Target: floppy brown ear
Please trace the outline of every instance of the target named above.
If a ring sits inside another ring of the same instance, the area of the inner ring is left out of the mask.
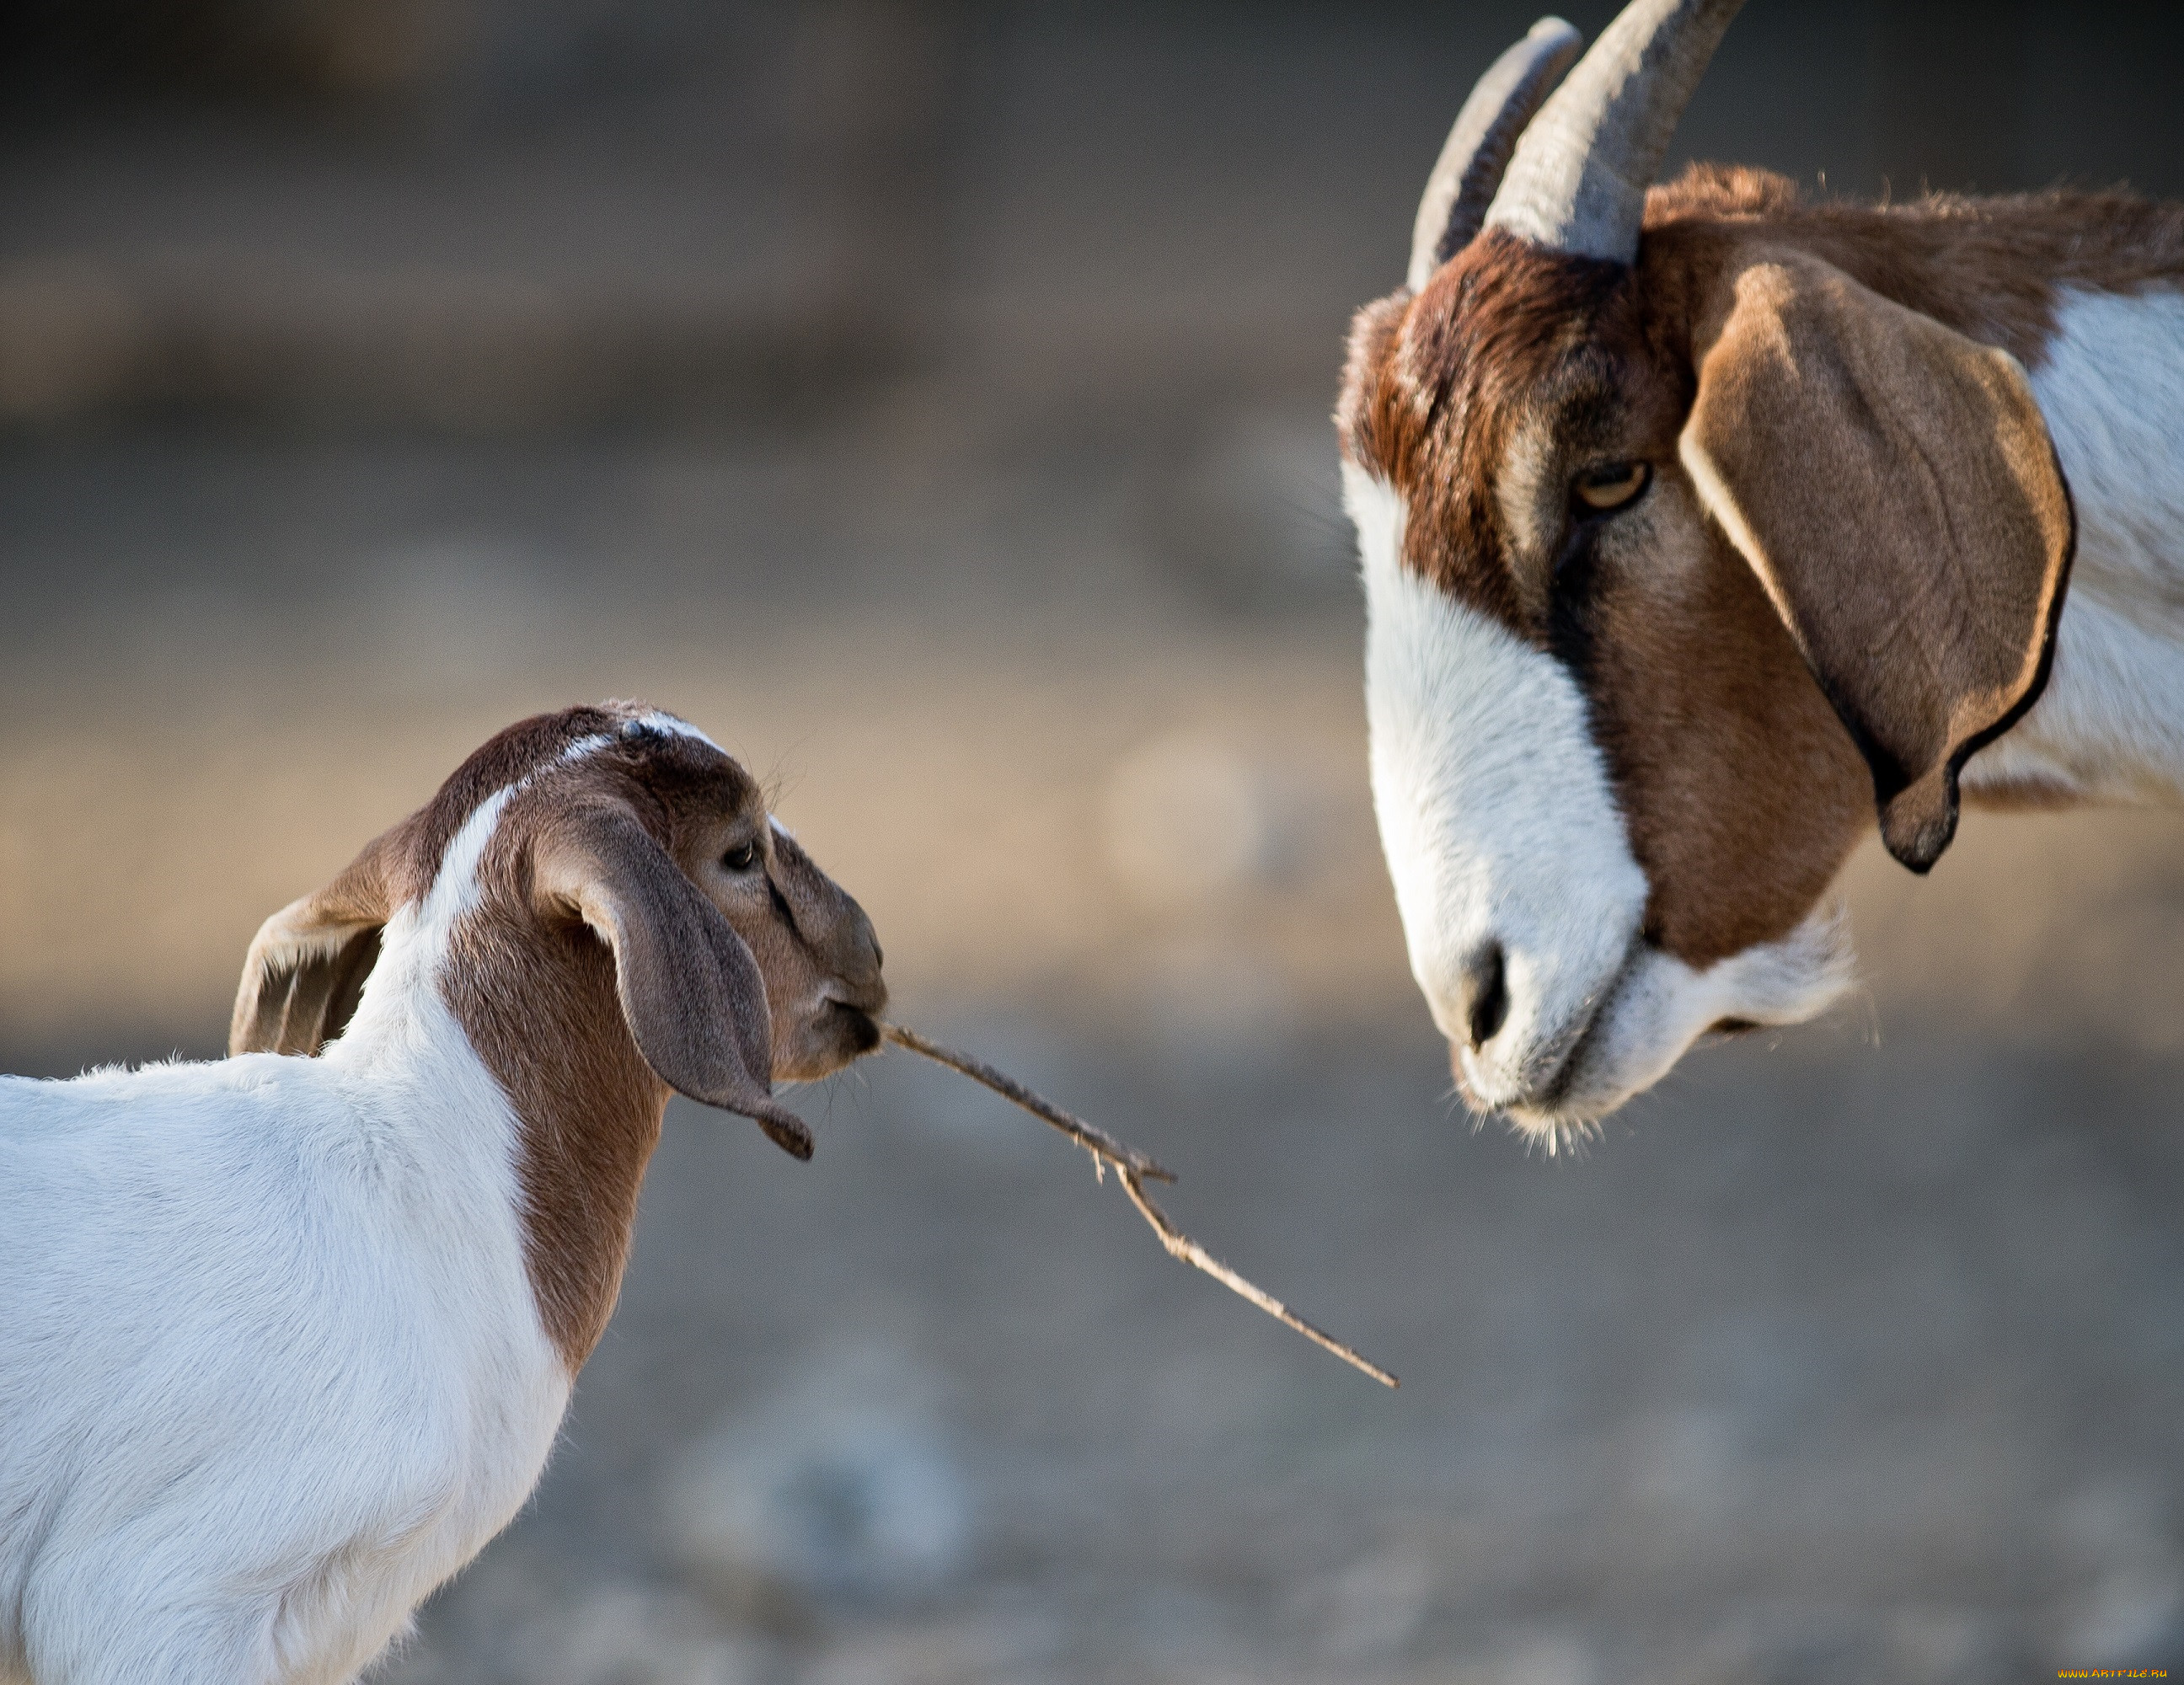
[[[772,1031],[763,978],[749,948],[665,851],[627,811],[616,807],[587,807],[559,820],[539,839],[533,855],[536,888],[571,908],[610,948],[616,961],[618,999],[640,1054],[661,1081],[688,1097],[753,1118],[777,1145],[800,1159],[811,1156],[813,1142],[803,1122],[771,1098]]]
[[[248,952],[231,1017],[228,1048],[231,1055],[257,1052],[315,1056],[344,1028],[358,1006],[365,982],[379,955],[381,931],[390,913],[383,861],[387,838],[375,841],[326,888],[290,904],[263,923]]]
[[[1916,872],[1929,869],[1953,838],[1964,761],[2022,716],[2046,685],[2074,544],[2072,505],[2043,421],[2017,361],[1869,291],[1829,264],[1786,253],[1743,267],[1700,342],[1697,396],[1680,449],[1706,503],[1753,569],[1872,770],[1883,839],[1893,856]]]

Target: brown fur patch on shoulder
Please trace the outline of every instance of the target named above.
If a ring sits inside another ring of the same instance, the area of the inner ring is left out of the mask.
[[[620,738],[621,727],[650,710],[619,705],[538,717],[502,732],[456,775],[490,793],[553,764],[571,744],[595,735],[614,739],[531,785],[510,805],[479,866],[480,904],[458,926],[445,985],[450,1009],[508,1098],[522,1131],[518,1171],[524,1194],[526,1263],[543,1324],[573,1375],[610,1320],[626,1265],[643,1176],[660,1132],[669,1091],[640,1053],[618,1001],[616,961],[605,944],[581,920],[547,921],[533,895],[532,844],[543,826],[569,808],[602,805],[625,809],[669,852],[681,827],[711,814],[728,814],[756,799],[757,785],[734,759],[699,739],[662,733]]]
[[[669,1091],[646,1064],[619,1016],[615,962],[605,945],[579,923],[547,932],[504,882],[459,927],[453,943],[449,1005],[506,1096],[521,1131],[517,1171],[522,1191],[525,1261],[542,1323],[572,1376],[589,1355],[611,1315],[628,1257],[641,1182],[661,1129]]]

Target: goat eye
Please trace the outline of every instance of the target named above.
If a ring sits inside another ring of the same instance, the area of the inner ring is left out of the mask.
[[[749,871],[756,864],[760,855],[760,844],[753,839],[730,849],[722,856],[722,864],[729,870],[739,873]]]
[[[1604,512],[1620,509],[1635,500],[1650,481],[1650,470],[1646,464],[1635,462],[1608,464],[1589,470],[1579,475],[1574,488],[1578,498],[1590,509]]]

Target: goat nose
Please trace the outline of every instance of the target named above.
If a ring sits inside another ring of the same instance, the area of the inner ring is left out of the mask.
[[[846,933],[839,968],[843,975],[878,987],[883,964],[883,954],[872,921],[861,908],[856,908]]]
[[[1464,963],[1459,981],[1461,1015],[1473,1050],[1482,1049],[1502,1028],[1508,1016],[1510,1000],[1507,984],[1505,953],[1500,943],[1490,940],[1475,950]]]

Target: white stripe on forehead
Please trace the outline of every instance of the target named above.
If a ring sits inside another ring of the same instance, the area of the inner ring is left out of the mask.
[[[511,792],[526,786],[552,767],[567,764],[583,758],[613,741],[610,736],[595,733],[574,740],[564,748],[549,766],[535,770],[510,787]]]
[[[725,754],[726,751],[705,733],[691,724],[671,715],[655,710],[638,718],[632,723],[671,735],[695,740]]]

